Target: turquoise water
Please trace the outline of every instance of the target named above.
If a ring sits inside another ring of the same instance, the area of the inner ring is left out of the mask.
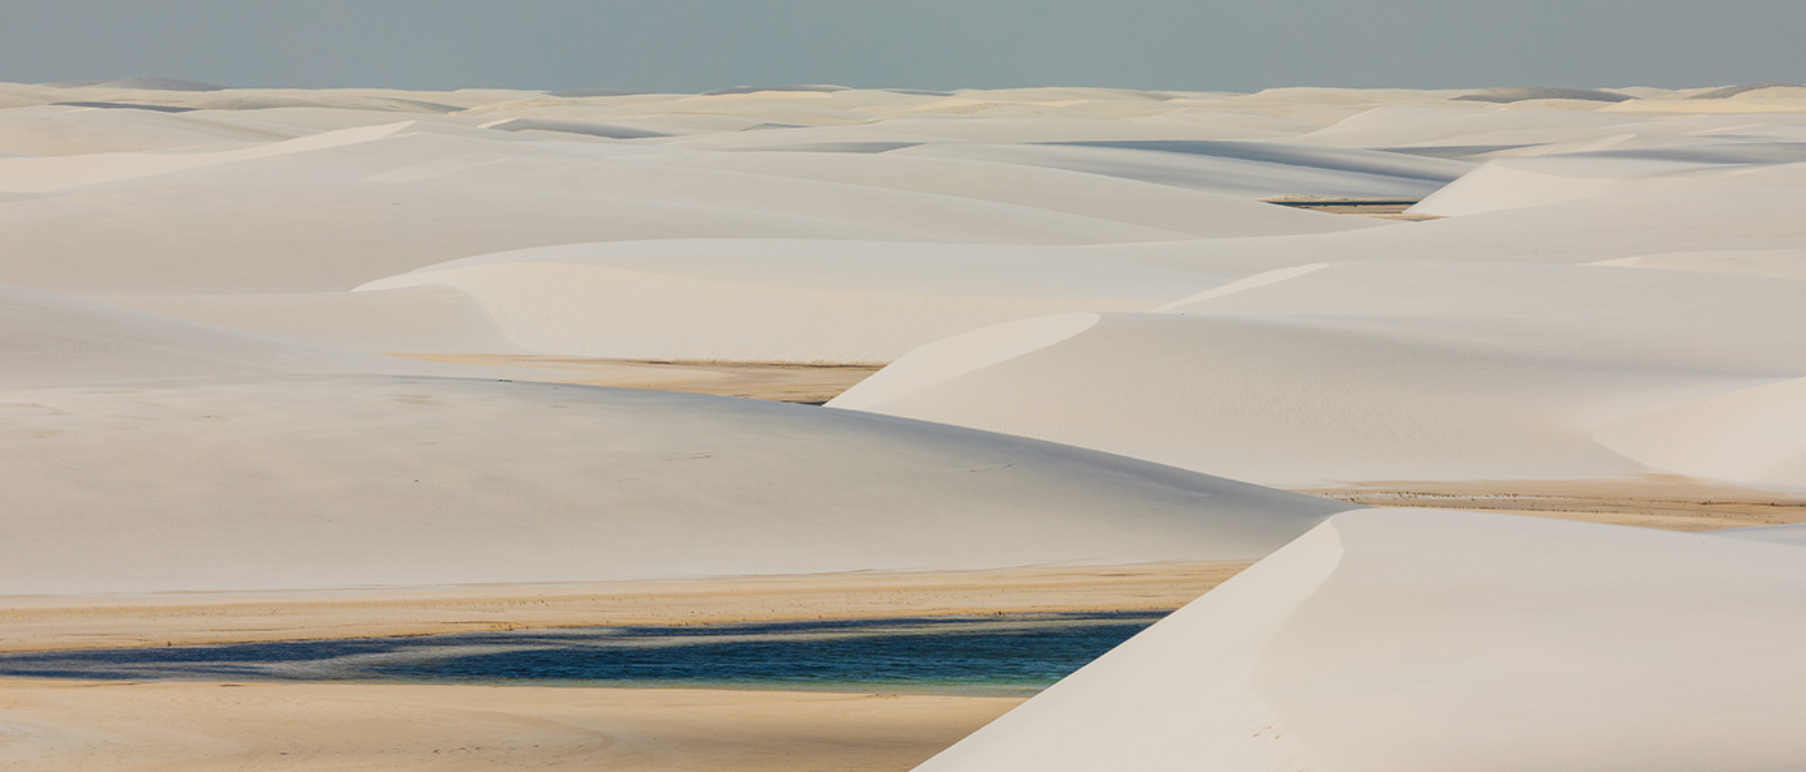
[[[669,627],[605,627],[475,633],[398,638],[58,652],[0,655],[0,676],[133,680],[158,679],[472,683],[660,687],[710,687],[988,694],[1028,694],[1046,687],[1158,620],[1165,613],[1104,613],[915,618]]]

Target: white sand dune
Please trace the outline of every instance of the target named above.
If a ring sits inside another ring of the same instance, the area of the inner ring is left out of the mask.
[[[1771,82],[1736,85],[1699,90],[1686,94],[1684,98],[1693,99],[1723,99],[1738,96],[1752,92],[1771,89],[1784,90],[1800,88],[1794,84]]]
[[[746,400],[539,384],[387,377],[286,377],[199,384],[13,389],[4,393],[7,430],[0,440],[7,540],[0,548],[0,594],[250,590],[574,581],[850,571],[981,568],[1065,562],[1110,564],[1258,558],[1345,504],[1306,498],[1081,450],[970,431]]]
[[[1602,428],[1596,436],[1600,443],[1627,457],[1656,468],[1698,477],[1718,479],[1755,487],[1806,490],[1806,380],[1789,380],[1707,397],[1615,421]]]
[[[1700,99],[1693,95],[1677,95],[1678,98],[1638,100],[1610,106],[1606,109],[1617,112],[1663,113],[1674,114],[1736,114],[1745,115],[1769,113],[1795,113],[1806,112],[1806,87],[1786,85],[1779,85],[1750,90],[1727,97]]]
[[[892,154],[963,158],[1055,168],[1161,184],[1256,200],[1292,197],[1367,199],[1418,199],[1440,188],[1470,170],[1468,163],[1363,149],[1303,146],[1274,142],[1228,141],[1152,141],[1015,144],[943,143],[899,149]]]
[[[477,302],[510,344],[531,352],[611,358],[787,362],[889,362],[920,345],[988,324],[1084,308],[1144,312],[1218,282],[1213,276],[1180,266],[1142,266],[1097,255],[1015,247],[864,242],[711,239],[611,243],[542,248],[464,259],[364,284],[359,291],[451,287]]]
[[[112,306],[0,286],[0,377],[0,389],[86,386],[168,379],[255,377],[295,374],[458,374],[457,370],[404,360],[346,353]]]
[[[0,189],[9,192],[32,192],[55,191],[187,171],[216,165],[276,157],[381,140],[415,127],[410,123],[396,123],[382,126],[351,129],[245,148],[207,152],[171,153],[86,153],[81,155],[13,160],[0,165]]]
[[[1296,138],[1296,142],[1348,147],[1369,147],[1524,145],[1571,141],[1579,138],[1596,136],[1602,131],[1621,131],[1624,125],[1646,122],[1644,117],[1584,111],[1558,110],[1527,110],[1465,109],[1447,106],[1425,107],[1400,107],[1382,106],[1365,111],[1322,129]]]
[[[1611,526],[1439,511],[1377,510],[1342,514],[918,768],[924,772],[1009,769],[1270,770],[1607,770],[1790,769],[1806,754],[1806,741],[1790,728],[1806,715],[1801,670],[1794,666],[1806,627],[1792,610],[1806,600],[1806,566],[1795,547]]]
[[[1619,197],[1692,188],[1733,186],[1746,183],[1764,184],[1768,175],[1751,173],[1771,170],[1769,166],[1738,162],[1735,154],[1726,159],[1730,163],[1687,160],[1680,153],[1669,153],[1670,158],[1628,158],[1621,155],[1572,154],[1549,157],[1492,160],[1431,195],[1408,210],[1415,215],[1452,216],[1594,198]]]
[[[1183,190],[1156,180],[1140,180],[1107,170],[1047,168],[1038,164],[975,158],[920,157],[904,151],[879,154],[796,152],[661,155],[650,158],[649,162],[929,194],[1028,207],[1155,228],[1196,237],[1230,237],[1342,231],[1380,226],[1378,222],[1261,205]],[[1383,169],[1410,167],[1417,159],[1406,159]],[[1454,178],[1458,172],[1434,182],[1438,185]]]
[[[1671,252],[1600,261],[1597,265],[1635,268],[1723,273],[1791,280],[1806,280],[1806,250],[1743,250],[1730,251]]]
[[[245,131],[202,123],[176,115],[142,110],[108,110],[86,107],[56,106],[30,106],[0,110],[0,150],[35,155],[60,156],[102,152],[128,152],[226,144],[262,140],[268,137]]]
[[[1613,477],[1660,470],[1722,478],[1725,464],[1709,469],[1662,455],[1687,452],[1689,432],[1679,429],[1632,454],[1625,443],[1594,438],[1610,424],[1724,393],[1805,375],[1806,350],[1792,330],[1806,323],[1796,286],[1752,277],[1595,267],[1461,263],[1335,263],[1279,271],[1206,292],[1154,314],[1108,314],[1050,318],[968,333],[919,349],[834,400],[829,405],[982,428],[1089,447],[1273,485],[1320,486],[1372,481]],[[1806,468],[1782,465],[1787,471],[1738,478],[1773,485],[1789,475],[1806,483]]]
[[[736,170],[733,155],[711,164],[673,163],[657,148],[536,141],[516,133],[412,123],[343,130],[249,149],[200,155],[0,159],[0,188],[59,193],[0,208],[0,280],[44,290],[92,294],[341,291],[375,279],[451,259],[526,247],[569,243],[660,238],[816,238],[1031,244],[1126,242],[1194,238],[1204,232],[1238,235],[1331,231],[1362,227],[1363,222],[1212,197],[1167,187],[1026,167],[976,167],[1003,175],[955,190],[949,183],[865,184]],[[952,163],[921,160],[914,167],[939,173]],[[881,166],[905,174],[912,162],[898,159]],[[93,226],[128,211],[131,219]]]
[[[401,290],[346,293],[309,293],[103,296],[91,298],[108,304],[340,350],[376,353],[519,354],[537,353],[509,341],[487,311],[467,294],[445,287],[419,287]]]
[[[1346,504],[1283,493],[1079,449],[922,423],[769,403],[664,393],[441,377],[455,368],[336,352],[11,289],[3,294],[0,460],[0,595],[436,585],[1005,566],[1073,562],[1119,563],[1257,558]]]
[[[1702,532],[1707,535],[1750,540],[1761,542],[1799,546],[1806,546],[1806,524],[1791,524],[1715,530]]]
[[[1269,271],[1324,262],[1409,260],[1446,263],[1479,262],[1577,264],[1671,252],[1777,250],[1806,249],[1806,234],[1795,227],[1792,215],[1806,200],[1800,190],[1774,185],[1686,190],[1563,202],[1557,205],[1483,212],[1448,219],[1339,233],[1112,245],[1079,249],[1141,264],[1183,265],[1232,281]]]
[[[1795,205],[1785,189],[1673,192],[1624,201],[1609,197],[1523,213],[1503,211],[1405,227],[1200,197],[1163,185],[1129,184],[1104,178],[1137,173],[1111,167],[1070,174],[997,159],[972,164],[927,156],[991,148],[1129,155],[1258,165],[1267,191],[1376,196],[1375,179],[1428,185],[1452,163],[1398,154],[1273,144],[1084,139],[1117,145],[923,144],[870,157],[834,152],[702,152],[586,137],[580,143],[545,139],[546,132],[486,131],[440,121],[361,127],[227,151],[116,158],[18,159],[19,184],[39,188],[111,175],[113,182],[39,191],[0,210],[0,280],[51,290],[115,296],[183,295],[156,310],[359,349],[449,352],[458,335],[403,336],[399,330],[430,332],[433,314],[403,301],[391,313],[399,334],[355,336],[328,310],[311,331],[301,310],[313,300],[271,300],[292,312],[280,325],[221,311],[195,296],[219,293],[252,305],[268,293],[309,293],[328,307],[378,309],[378,298],[328,302],[322,295],[379,280],[416,282],[449,260],[550,244],[710,238],[713,269],[638,260],[633,278],[614,274],[599,291],[636,299],[613,310],[534,297],[533,282],[511,276],[507,293],[471,282],[462,289],[489,298],[487,309],[540,305],[567,309],[526,335],[512,310],[501,342],[465,308],[472,354],[509,351],[660,358],[888,361],[914,345],[985,324],[1051,312],[1142,310],[1209,286],[1274,269],[1326,260],[1414,259],[1591,262],[1679,249],[1785,249],[1803,245],[1785,217]],[[988,245],[926,248],[949,259],[915,264],[943,274],[922,297],[867,306],[876,285],[852,275],[896,276],[874,266],[908,250],[869,241]],[[721,312],[753,294],[801,304],[771,320],[787,332],[754,345],[740,323],[754,314]],[[1067,276],[1057,293],[998,304],[995,289],[964,286],[976,275],[1018,271],[1017,281],[1043,286],[1042,272]],[[799,237],[843,241],[850,256],[841,269],[813,257],[790,259],[746,239]],[[369,111],[271,110],[261,129],[367,122]],[[965,271],[954,259],[991,261],[992,244],[1045,245],[1051,241],[1095,246],[1040,250]],[[672,275],[733,286],[692,296],[644,287]],[[178,117],[236,124],[266,111],[204,110]],[[799,278],[804,267],[850,278],[825,287]],[[1162,275],[1171,288],[1122,293],[1146,275]],[[92,228],[94,220],[127,210],[141,213],[132,221]],[[765,278],[726,267],[778,260]],[[673,334],[600,334],[597,324],[642,331],[668,328]],[[732,134],[776,136],[820,128]],[[823,316],[823,305],[853,310]],[[738,285],[773,288],[748,294]]]

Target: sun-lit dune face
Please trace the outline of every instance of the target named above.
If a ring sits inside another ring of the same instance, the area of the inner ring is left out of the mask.
[[[1052,341],[1024,338],[1017,355],[978,367],[944,365],[934,353],[960,344],[958,338],[919,350],[835,400],[832,405],[973,426],[1091,447],[1268,484],[1314,486],[1371,481],[1614,477],[1654,470],[1772,484],[1803,470],[1779,457],[1758,472],[1720,451],[1716,466],[1680,460],[1713,456],[1696,425],[1659,435],[1642,415],[1780,379],[1801,377],[1799,285],[1754,276],[1567,266],[1395,262],[1328,264],[1258,276],[1146,314],[1108,315],[1081,333]],[[975,345],[1015,345],[1010,327],[969,332]]]
[[[1750,486],[1797,491],[1806,487],[1806,381],[1790,380],[1721,393],[1616,420],[1600,428],[1595,437],[1604,446],[1651,467],[1699,477],[1723,480]]]
[[[1523,158],[1507,158],[1491,161],[1412,207],[1412,213],[1439,216],[1449,216],[1615,196],[1629,196],[1675,190],[1770,189],[1796,190],[1806,171],[1797,165],[1806,161],[1806,143],[1748,143],[1740,145],[1691,148],[1675,146],[1587,151]]]
[[[989,324],[1059,312],[1148,310],[1210,278],[1185,266],[1137,265],[1067,251],[967,245],[715,239],[627,242],[545,248],[497,254],[430,267],[363,285],[357,293],[453,289],[481,307],[508,341],[526,351],[611,358],[885,364],[919,346]]]
[[[1545,766],[1585,769],[1786,769],[1806,751],[1788,727],[1805,710],[1795,658],[1806,628],[1789,609],[1806,599],[1806,570],[1794,545],[1507,516],[1424,510],[1370,510],[1337,517],[921,767],[924,772],[990,769],[1089,770],[1109,766],[1150,770],[1199,769],[1509,770]]]

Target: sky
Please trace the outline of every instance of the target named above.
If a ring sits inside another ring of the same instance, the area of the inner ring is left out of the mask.
[[[1764,82],[1806,83],[1806,60],[1797,38],[1806,25],[1806,0],[1489,0],[934,0],[0,0],[0,81],[36,83],[162,76],[244,87],[322,87],[600,89],[691,92],[738,86],[817,84],[938,89],[1060,85],[1249,92],[1276,86],[1467,88],[1492,86],[1685,87]]]

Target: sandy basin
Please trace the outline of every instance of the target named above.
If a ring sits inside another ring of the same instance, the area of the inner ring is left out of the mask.
[[[1246,562],[1080,567],[1043,567],[990,571],[845,574],[655,582],[615,582],[261,593],[179,593],[126,596],[0,597],[0,652],[414,635],[504,629],[618,625],[668,625],[1026,612],[1164,610],[1181,606],[1248,566]]]
[[[33,772],[56,770],[589,770],[907,770],[1015,705],[1018,699],[933,696],[519,687],[315,684],[150,683],[129,684],[0,680],[0,768]]]
[[[1018,698],[742,691],[439,685],[167,682],[137,683],[0,679],[0,768],[24,770],[312,770],[610,769],[615,770],[907,770],[1019,703]],[[254,594],[188,594],[0,599],[0,650],[14,651],[407,635],[493,629],[613,624],[691,624],[914,615],[1176,608],[1243,569],[1245,562],[1098,567],[1042,567],[999,571],[845,575]]]

